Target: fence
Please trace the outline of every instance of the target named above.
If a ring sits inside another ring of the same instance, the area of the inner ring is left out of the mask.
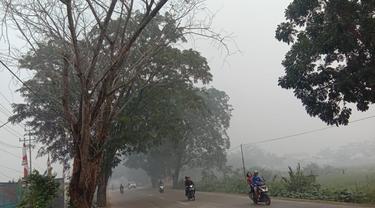
[[[19,183],[0,183],[0,208],[15,208],[20,199],[21,195],[21,187]]]
[[[16,207],[20,200],[22,195],[22,187],[21,183],[13,183],[9,182],[11,183],[0,183],[0,208],[16,208]],[[60,183],[60,187],[58,195],[58,197],[54,200],[52,208],[63,208],[64,206],[64,190],[63,179],[56,179],[56,181]]]

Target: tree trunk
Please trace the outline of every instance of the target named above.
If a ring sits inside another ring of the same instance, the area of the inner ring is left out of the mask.
[[[98,207],[106,207],[107,203],[107,187],[109,179],[109,176],[106,174],[101,174],[100,178],[99,176],[98,186],[97,199],[97,203]]]
[[[173,188],[176,188],[174,189],[178,188],[179,182],[180,167],[179,167],[175,169],[173,176]]]
[[[95,158],[91,158],[89,154],[81,154],[78,150],[74,158],[72,178],[71,179],[69,192],[70,196],[70,201],[71,205],[75,208],[91,208],[94,195],[98,180],[98,177],[101,167],[102,156],[96,156]]]
[[[151,180],[152,188],[156,188],[158,183],[156,182],[158,182],[157,178],[151,176]]]
[[[182,167],[182,156],[181,152],[178,152],[177,155],[176,161],[174,169],[173,178],[173,188],[175,188],[175,189],[179,187],[179,179],[180,171]],[[179,149],[181,148],[176,148]]]

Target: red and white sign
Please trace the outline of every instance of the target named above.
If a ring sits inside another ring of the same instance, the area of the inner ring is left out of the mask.
[[[29,169],[27,155],[27,151],[25,143],[23,145],[22,154],[23,152],[22,161],[22,165],[24,168],[24,177],[27,177],[29,172]]]

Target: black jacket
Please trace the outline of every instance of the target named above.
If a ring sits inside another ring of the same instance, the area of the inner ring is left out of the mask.
[[[192,180],[185,180],[185,187],[187,187],[191,185],[195,185],[194,184]]]

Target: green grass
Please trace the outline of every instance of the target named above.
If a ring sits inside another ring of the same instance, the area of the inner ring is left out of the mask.
[[[332,174],[318,177],[318,181],[323,187],[334,188],[332,187],[341,188],[355,188],[359,186],[370,186],[375,187],[375,172],[367,172],[359,170],[360,171],[348,171],[347,173],[343,174]]]
[[[276,180],[268,180],[267,183],[270,189],[270,194],[273,196],[299,199],[320,200],[346,202],[361,203],[370,203],[375,204],[375,169],[370,169],[363,168],[359,169],[355,169],[342,172],[330,173],[331,174],[317,176],[317,183],[320,184],[320,188],[314,190],[313,188],[307,190],[302,193],[288,191],[286,184],[281,180],[279,175]],[[235,193],[246,193],[248,189],[246,182],[241,176],[241,174],[234,174],[224,178],[210,177],[206,177],[199,183],[199,189],[203,191]]]

